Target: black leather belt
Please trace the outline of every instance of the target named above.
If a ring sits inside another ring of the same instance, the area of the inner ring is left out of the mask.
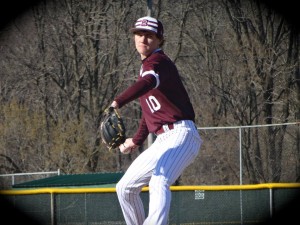
[[[164,130],[164,126],[167,126],[165,125],[161,126],[155,133],[157,135],[161,134],[167,131]],[[169,129],[170,130],[174,129],[174,125],[172,124],[167,124],[167,125]]]

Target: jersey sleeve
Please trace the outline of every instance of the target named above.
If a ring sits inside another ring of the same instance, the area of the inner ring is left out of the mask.
[[[118,104],[119,108],[120,108],[126,104],[138,98],[143,95],[156,86],[156,79],[154,76],[150,75],[149,76],[145,76],[137,81],[118,96],[115,99],[115,100]]]

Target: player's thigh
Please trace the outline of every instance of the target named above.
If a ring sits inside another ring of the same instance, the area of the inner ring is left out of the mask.
[[[122,185],[127,186],[140,188],[148,184],[151,177],[154,169],[156,165],[158,158],[157,159],[157,154],[154,153],[154,149],[158,149],[152,145],[151,147],[145,150],[134,160],[125,173],[119,183],[122,183]]]
[[[200,148],[201,142],[199,135],[193,131],[186,129],[181,129],[172,133],[169,138],[165,143],[165,149],[161,152],[163,152],[160,157],[154,170],[154,175],[159,176],[164,176],[167,181],[171,184],[176,181],[176,180],[181,174],[186,167],[191,164],[196,157],[198,153]]]

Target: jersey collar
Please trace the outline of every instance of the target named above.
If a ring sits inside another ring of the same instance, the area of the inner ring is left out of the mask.
[[[162,50],[160,49],[162,48],[158,48],[155,50],[150,54],[149,53],[149,57],[148,55],[144,60],[143,58],[142,62],[146,60],[148,58],[153,54]]]

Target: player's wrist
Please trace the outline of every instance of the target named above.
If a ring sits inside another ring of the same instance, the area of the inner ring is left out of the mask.
[[[118,105],[119,104],[115,101],[113,101],[111,105],[111,107],[115,108],[119,108]]]

